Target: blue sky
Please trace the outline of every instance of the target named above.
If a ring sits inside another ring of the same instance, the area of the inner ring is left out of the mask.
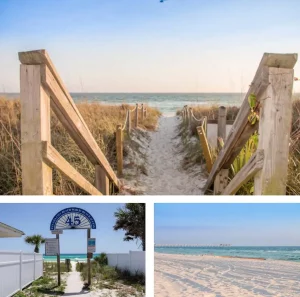
[[[51,234],[50,225],[52,218],[61,210],[67,207],[78,207],[87,211],[92,215],[96,222],[97,230],[91,230],[91,237],[96,237],[96,252],[105,252],[109,253],[122,252],[126,253],[130,250],[139,250],[140,243],[134,241],[128,242],[123,242],[124,230],[114,231],[113,228],[115,221],[114,213],[118,208],[123,206],[123,204],[72,204],[29,204],[1,204],[0,209],[0,222],[1,222],[23,231],[27,235],[40,234],[46,238],[51,238],[56,236]],[[60,243],[61,253],[86,253],[86,230],[67,230],[60,236]],[[14,250],[33,251],[32,247],[24,242],[24,236],[21,238],[0,238],[0,250]],[[44,254],[44,245],[41,250]]]
[[[70,91],[97,92],[237,92],[246,91],[264,52],[297,52],[300,47],[299,30],[300,24],[298,0],[209,0],[168,0],[161,4],[158,0],[25,0],[0,0],[0,91],[12,92],[19,91],[19,64],[16,52],[42,48],[46,48]],[[300,76],[300,68],[297,64],[295,70],[296,76]],[[300,83],[296,83],[295,91],[300,91]]]
[[[300,204],[199,204],[155,204],[155,243],[160,244],[213,244],[228,243],[233,245],[250,246],[258,246],[283,245],[300,246]]]

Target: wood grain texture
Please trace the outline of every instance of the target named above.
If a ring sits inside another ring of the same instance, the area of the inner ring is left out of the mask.
[[[62,173],[66,178],[73,182],[79,187],[87,193],[91,195],[103,195],[88,181],[71,165],[67,162],[53,146],[49,142],[45,141],[42,144],[43,158],[45,163],[49,166],[56,169]]]
[[[293,81],[294,73],[293,69],[269,68],[269,85],[265,95],[266,99],[262,102],[260,111],[259,132],[259,139],[258,148],[264,150],[265,154],[264,164],[263,168],[255,178],[255,195],[285,195],[286,191],[287,173],[288,167],[290,134],[292,117],[292,99]]]
[[[122,127],[121,125],[117,125],[116,130],[116,144],[117,162],[117,171],[119,176],[122,176],[123,172],[123,134]]]
[[[217,136],[218,138],[222,138],[225,144],[226,138],[226,119],[227,111],[226,107],[222,106],[219,107],[218,117],[218,121]],[[218,141],[218,147],[220,151],[222,147],[220,145]]]
[[[226,187],[228,183],[228,179],[229,169],[221,169],[219,173],[216,176],[214,183],[214,195],[219,195],[223,192]]]
[[[96,173],[95,184],[96,188],[104,195],[110,195],[110,182],[107,176],[105,171],[100,165],[96,165],[95,168],[95,175]]]
[[[197,127],[197,131],[199,136],[200,142],[203,152],[204,157],[206,161],[206,164],[208,172],[210,172],[212,167],[212,159],[209,146],[208,144],[208,140],[207,140],[205,132],[202,126],[198,126],[200,127]]]
[[[49,95],[42,86],[41,81],[41,65],[21,65],[20,70],[20,91],[21,113],[21,156],[22,178],[22,191],[23,195],[53,195],[52,174],[52,170],[48,165],[43,162],[41,141],[51,141],[50,124],[50,99]]]
[[[51,95],[51,106],[56,115],[63,125],[80,148],[89,160],[95,165],[101,165],[106,172],[107,176],[114,182],[117,187],[119,187],[119,181],[117,177],[106,158],[102,152],[98,145],[82,118],[78,116],[79,111],[75,105],[71,104],[63,91],[52,74],[49,68],[45,65],[41,65],[42,73],[42,82],[45,87]]]
[[[262,150],[258,149],[252,156],[249,160],[247,164],[243,166],[243,167],[234,177],[227,186],[222,193],[222,195],[233,195],[240,189],[242,185],[246,183],[253,177],[263,168],[264,158],[264,150]]]
[[[297,60],[297,54],[273,54],[265,53],[263,56],[253,80],[243,102],[236,119],[226,140],[225,145],[219,154],[218,158],[214,164],[204,189],[206,191],[214,181],[216,175],[221,169],[225,169],[230,167],[232,163],[251,135],[258,128],[258,124],[252,126],[248,121],[248,117],[250,113],[250,107],[248,101],[249,94],[255,94],[257,98],[257,102],[259,105],[260,100],[263,99],[263,95],[269,84],[269,67],[278,67],[290,69],[293,68]]]

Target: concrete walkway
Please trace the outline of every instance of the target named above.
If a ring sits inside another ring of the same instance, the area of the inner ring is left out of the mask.
[[[72,261],[71,260],[72,272],[69,273],[67,280],[67,284],[64,296],[74,296],[83,295],[87,296],[89,295],[89,291],[85,290],[84,292],[83,287],[83,282],[81,279],[80,272],[77,272],[76,269],[76,262]]]

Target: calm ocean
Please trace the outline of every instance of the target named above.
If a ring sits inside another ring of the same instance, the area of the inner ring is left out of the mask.
[[[240,106],[244,98],[244,94],[238,93],[162,93],[70,93],[75,102],[77,101],[100,102],[107,104],[119,104],[126,103],[130,104],[141,103],[146,103],[152,107],[157,107],[163,114],[174,114],[177,110],[182,108],[184,105],[203,104],[233,105]],[[14,98],[18,98],[20,94],[14,93],[0,94],[1,95]]]
[[[77,261],[83,261],[87,259],[87,254],[61,254],[60,256],[62,261],[65,261],[63,260],[68,259]],[[46,261],[56,261],[56,256],[47,256],[43,255],[43,259]],[[95,252],[94,257],[98,255]]]
[[[247,247],[233,246],[231,247],[174,247],[156,247],[154,251],[159,253],[176,254],[184,254],[189,255],[210,254],[222,256],[233,256],[246,257],[263,258],[277,260],[282,260],[300,262],[300,247],[282,247],[284,246],[276,247],[275,246],[269,247]]]

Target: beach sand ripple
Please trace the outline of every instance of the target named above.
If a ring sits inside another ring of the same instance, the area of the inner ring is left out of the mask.
[[[300,263],[284,261],[270,260],[263,261],[261,260],[228,258],[209,256],[176,255],[155,253],[155,297],[165,297],[169,296],[176,297],[194,296],[217,297],[254,297],[252,296],[293,297],[300,296]]]

